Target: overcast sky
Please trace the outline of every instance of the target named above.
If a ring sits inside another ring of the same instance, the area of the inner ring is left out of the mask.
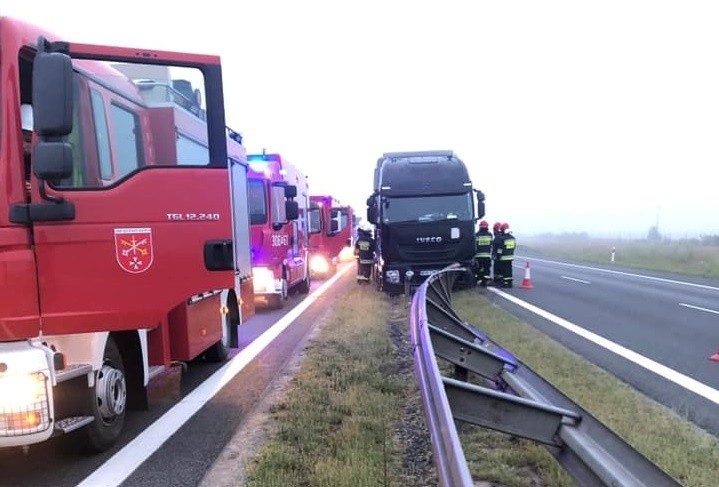
[[[232,2],[88,1],[2,0],[0,12],[38,24],[70,41],[217,54],[222,56],[228,126],[243,133],[248,151],[280,152],[308,175],[312,194],[331,194],[354,207],[363,217],[377,158],[386,151],[451,149],[467,163],[475,186],[487,194],[487,219],[508,221],[518,236],[543,231],[584,231],[605,235],[644,236],[657,219],[661,232],[675,236],[719,233],[719,1],[530,1],[496,2],[458,1],[297,1],[239,0]]]

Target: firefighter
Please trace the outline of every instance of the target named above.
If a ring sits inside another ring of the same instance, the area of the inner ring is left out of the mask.
[[[479,224],[479,229],[475,235],[475,254],[474,258],[475,276],[481,286],[486,287],[487,283],[491,277],[491,251],[493,236],[489,231],[489,225],[486,220],[482,220]]]
[[[369,284],[375,257],[375,241],[372,237],[370,223],[364,222],[358,227],[358,235],[354,251],[357,261],[357,274],[356,279],[359,284]]]
[[[509,288],[513,288],[513,267],[514,253],[516,246],[516,240],[512,233],[508,223],[505,222],[501,225],[502,239],[499,257],[499,261],[501,264],[502,287]]]
[[[491,251],[491,255],[493,275],[493,281],[496,286],[501,286],[503,282],[501,271],[501,266],[499,259],[500,250],[502,247],[502,237],[503,235],[501,230],[502,222],[495,222],[493,226],[493,233],[494,237],[492,241]]]

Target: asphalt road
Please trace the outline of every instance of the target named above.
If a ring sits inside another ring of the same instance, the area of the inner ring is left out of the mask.
[[[719,351],[719,281],[615,267],[547,260],[520,256],[515,262],[514,277],[516,287],[495,292],[485,291],[490,299],[657,401],[673,409],[715,435],[719,434],[719,363],[708,358]],[[521,289],[526,260],[529,260],[532,289]],[[510,352],[512,344],[503,344]]]
[[[281,311],[259,310],[255,316],[240,328],[240,349],[232,351],[230,361],[224,364],[214,364],[198,361],[191,363],[183,375],[180,395],[154,403],[148,411],[128,411],[123,438],[116,447],[102,454],[88,456],[75,449],[72,434],[33,446],[26,455],[17,449],[0,451],[0,486],[25,487],[104,486],[116,485],[131,486],[190,486],[198,484],[246,415],[260,399],[273,379],[298,350],[305,338],[334,301],[334,297],[345,284],[352,282],[352,272],[347,272],[321,295],[314,294],[326,281],[313,281],[309,301],[305,295],[291,295]],[[230,369],[222,374],[215,374],[224,366],[240,367],[235,359],[268,340],[272,340],[236,374]],[[287,325],[275,338],[262,334],[284,319]],[[206,403],[199,403],[202,396],[212,398]],[[182,416],[190,418],[179,427]],[[299,316],[295,316],[304,306],[309,306]]]

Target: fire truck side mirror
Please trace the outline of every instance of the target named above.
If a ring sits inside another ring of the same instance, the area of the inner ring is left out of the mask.
[[[339,230],[339,224],[337,220],[333,219],[331,221],[330,228],[330,232],[333,234],[337,233]]]
[[[284,188],[284,193],[286,198],[295,198],[297,195],[297,187],[294,185],[286,185]]]
[[[369,206],[367,209],[367,221],[371,222],[375,222],[377,217],[377,211],[376,206]]]
[[[297,220],[299,217],[299,207],[297,201],[285,201],[285,212],[287,220]]]
[[[63,142],[45,141],[41,140],[36,145],[34,149],[34,156],[33,171],[38,178],[50,181],[60,180],[72,176],[73,164],[72,148],[69,142]]]
[[[46,52],[42,50],[36,54],[34,62],[32,84],[33,82],[32,96],[34,123],[34,129],[42,139],[48,138],[56,140],[71,134],[73,126],[73,78],[72,61],[68,55],[57,52]]]

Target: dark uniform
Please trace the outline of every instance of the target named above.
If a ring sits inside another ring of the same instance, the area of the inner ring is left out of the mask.
[[[512,234],[508,224],[504,223],[501,228],[502,232],[502,237],[501,246],[498,250],[498,261],[500,264],[500,270],[502,278],[502,286],[508,288],[513,287],[513,267],[514,253],[516,246],[516,242],[515,238]]]
[[[498,222],[493,225],[494,235],[491,248],[491,255],[493,270],[493,280],[495,285],[500,286],[503,284],[503,280],[501,270],[501,264],[499,261],[499,249],[502,248],[502,242],[503,234],[501,228],[501,223]]]
[[[493,237],[488,229],[488,225],[486,221],[481,221],[479,230],[475,235],[475,277],[481,286],[486,286],[491,277],[491,250]]]
[[[354,253],[357,259],[357,274],[356,278],[358,283],[365,283],[369,284],[371,274],[374,263],[375,253],[375,241],[367,230],[359,229],[358,232],[358,237],[355,246]]]

